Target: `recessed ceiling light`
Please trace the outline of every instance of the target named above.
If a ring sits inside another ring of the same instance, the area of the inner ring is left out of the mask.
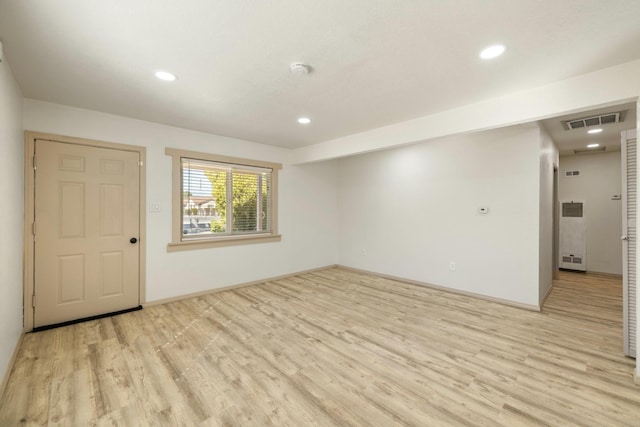
[[[587,148],[596,148],[600,146],[600,144],[596,143],[592,143],[594,144],[589,144],[588,143]]]
[[[174,81],[178,78],[173,74],[165,71],[156,71],[155,76],[159,79],[166,81]]]
[[[504,45],[495,45],[488,47],[481,51],[479,56],[483,59],[491,59],[497,57],[501,55],[505,52],[506,49]]]
[[[603,131],[603,129],[599,128],[594,129],[588,130],[589,135],[590,134],[594,134],[599,133]]]
[[[296,121],[301,124],[309,124],[311,121],[311,119],[307,117],[301,117]]]

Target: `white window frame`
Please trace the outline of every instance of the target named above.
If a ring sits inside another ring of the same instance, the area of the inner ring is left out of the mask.
[[[278,211],[277,207],[278,197],[278,171],[282,168],[282,164],[196,152],[177,149],[166,147],[165,154],[172,157],[172,240],[167,247],[168,252],[257,243],[277,242],[281,240],[281,236],[278,232]],[[182,159],[198,160],[229,164],[240,167],[245,166],[263,168],[268,168],[272,170],[270,198],[271,196],[271,231],[263,233],[210,235],[196,239],[183,239],[183,225],[182,220],[183,206],[182,199],[183,195],[182,182],[183,177],[182,164]]]

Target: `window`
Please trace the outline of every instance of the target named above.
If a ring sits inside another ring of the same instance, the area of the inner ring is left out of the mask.
[[[168,246],[169,251],[263,242],[279,241],[280,237],[277,232],[277,172],[281,168],[279,164],[205,154],[167,148],[165,153],[173,158],[173,240]]]

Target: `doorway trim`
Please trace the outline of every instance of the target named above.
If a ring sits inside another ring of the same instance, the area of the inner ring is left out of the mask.
[[[25,131],[24,172],[24,198],[23,283],[23,332],[33,331],[34,323],[33,296],[34,292],[34,249],[33,226],[35,219],[35,186],[33,161],[35,153],[35,141],[38,139],[93,147],[114,149],[138,153],[142,162],[139,169],[139,202],[140,206],[139,213],[140,217],[139,262],[139,304],[143,305],[146,301],[146,147],[130,145],[65,136],[29,131]]]
[[[553,191],[552,189],[553,197],[552,207],[553,213],[553,241],[552,258],[553,256],[552,265],[552,280],[559,280],[559,218],[559,165],[554,164],[553,169]]]

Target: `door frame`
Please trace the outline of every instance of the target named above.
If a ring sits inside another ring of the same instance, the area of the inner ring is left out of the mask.
[[[559,165],[553,164],[553,191],[552,189],[553,196],[552,208],[553,212],[553,241],[552,258],[553,256],[552,265],[552,280],[559,280],[559,252],[559,223],[560,219],[559,214]]]
[[[34,323],[34,309],[33,305],[34,285],[34,253],[35,249],[33,231],[33,226],[35,219],[35,180],[34,169],[35,141],[39,139],[56,142],[135,152],[139,154],[141,162],[139,169],[139,202],[140,206],[139,213],[139,283],[139,304],[143,305],[146,301],[146,147],[130,145],[65,136],[29,131],[25,131],[24,172],[24,225],[23,284],[23,332],[33,331]]]

